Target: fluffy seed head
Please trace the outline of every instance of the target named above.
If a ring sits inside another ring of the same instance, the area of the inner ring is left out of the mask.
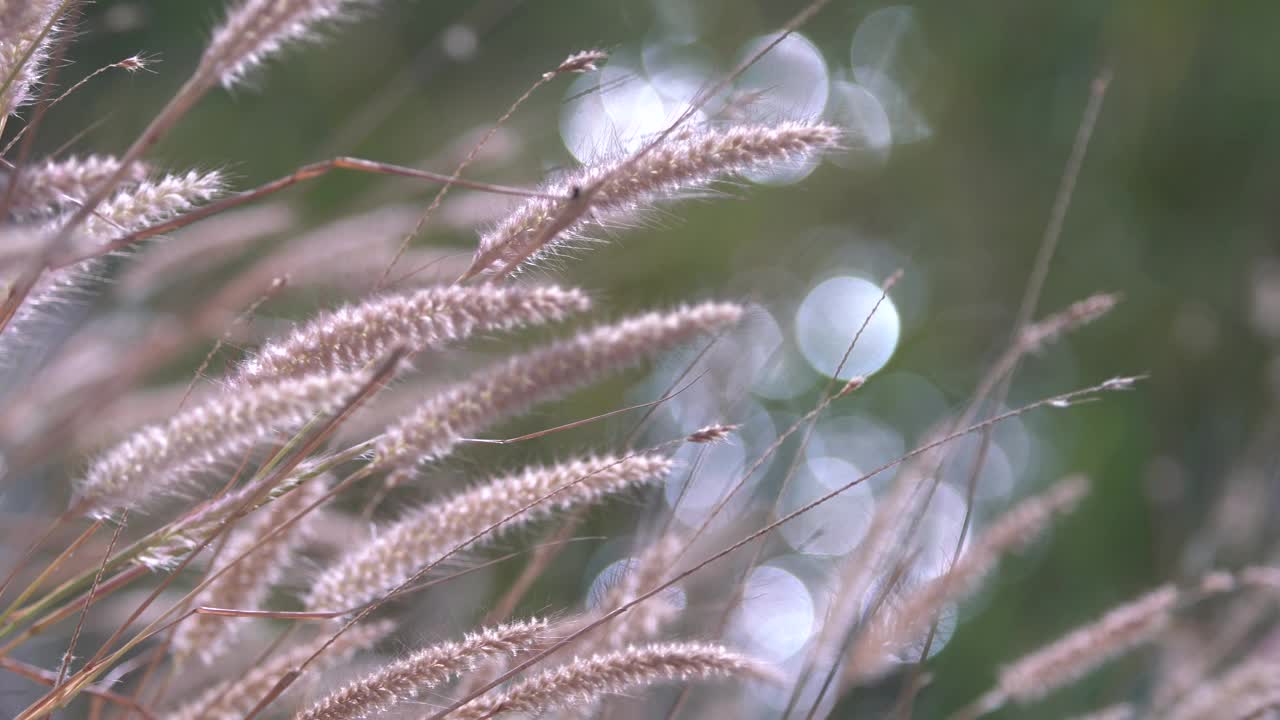
[[[259,509],[230,533],[211,571],[222,569],[252,548],[253,552],[235,564],[200,593],[193,602],[195,606],[256,609],[261,606],[272,586],[279,582],[297,547],[306,536],[317,515],[313,512],[269,539],[265,539],[269,533],[326,494],[328,484],[317,478]],[[246,619],[197,614],[180,623],[173,637],[173,647],[179,656],[193,656],[210,665],[225,652],[229,644],[244,626]]]
[[[278,54],[290,43],[306,40],[314,35],[317,28],[324,23],[342,19],[358,6],[368,4],[370,0],[244,0],[229,12],[227,19],[214,33],[201,61],[200,71],[229,88],[239,83],[247,74],[273,56]]]
[[[556,669],[545,671],[518,683],[506,690],[479,698],[463,706],[449,716],[458,720],[478,720],[506,713],[526,713],[533,716],[554,710],[588,705],[605,695],[629,692],[665,681],[737,676],[742,677],[768,677],[769,673],[755,661],[713,644],[687,642],[646,645],[607,654],[576,659]]]
[[[14,191],[13,210],[22,213],[35,213],[68,208],[85,199],[93,188],[115,174],[120,168],[120,161],[113,156],[90,155],[85,157],[73,156],[62,159],[47,159],[22,168],[18,176],[18,184]],[[128,188],[146,179],[147,167],[140,163],[133,167],[132,171],[122,183],[122,187]]]
[[[1155,637],[1168,625],[1180,596],[1174,586],[1163,586],[1137,599],[1115,608],[1096,621],[1072,632],[1002,669],[999,674],[998,695],[1023,703],[1034,701],[1054,690],[1073,682],[1100,665]]]
[[[146,497],[169,491],[199,471],[232,458],[276,432],[296,430],[317,414],[334,411],[350,398],[368,381],[364,374],[339,372],[266,384],[246,392],[225,392],[175,416],[167,422],[145,427],[97,458],[90,466],[77,490],[94,515],[105,516],[124,506],[142,502]]]
[[[573,461],[554,466],[534,468],[486,483],[452,498],[423,506],[377,534],[375,539],[347,554],[317,580],[305,604],[311,610],[337,610],[353,607],[390,593],[425,567],[480,535],[479,541],[491,541],[497,533],[538,520],[554,512],[594,503],[604,496],[665,477],[672,461],[660,455],[638,455],[621,458],[606,456]],[[482,535],[500,523],[495,532]]]
[[[1280,708],[1280,663],[1265,657],[1245,661],[1226,671],[1219,677],[1203,684],[1167,715],[1167,720],[1239,720],[1268,717]]]
[[[6,87],[0,95],[0,118],[15,111],[31,99],[31,89],[39,80],[47,60],[51,41],[58,29],[59,20],[55,17],[61,3],[57,0],[0,0],[0,86]]]
[[[676,133],[639,159],[626,157],[583,168],[570,177],[542,188],[544,195],[526,200],[487,234],[482,235],[474,262],[464,278],[484,273],[502,275],[546,253],[560,243],[595,227],[621,223],[657,201],[676,197],[682,192],[702,187],[716,180],[789,160],[801,159],[837,146],[840,130],[830,125],[787,122],[776,125],[745,125],[719,129],[705,129]]]
[[[535,619],[487,628],[456,641],[443,643],[420,650],[382,667],[366,676],[332,693],[296,715],[294,720],[361,720],[380,716],[400,704],[414,701],[426,691],[445,682],[459,674],[475,668],[480,662],[495,657],[515,655],[532,649],[546,634],[548,623]]]
[[[262,506],[276,501],[294,490],[303,482],[315,482],[314,477],[307,479],[313,473],[307,463],[303,463],[293,474],[279,482],[264,493],[261,483],[250,483],[213,498],[166,525],[159,533],[154,542],[136,557],[135,563],[153,570],[172,570],[181,559],[195,549],[237,514],[255,511]]]
[[[35,371],[47,353],[57,327],[61,309],[81,304],[100,283],[100,261],[96,258],[43,273],[0,336],[0,365],[6,369],[8,382],[19,382]],[[138,230],[152,223],[170,218],[214,197],[223,187],[219,173],[190,173],[170,176],[122,189],[110,200],[99,205],[95,213],[76,234],[75,240],[89,249],[126,233]],[[52,221],[38,224],[36,248],[43,248],[45,241],[64,226],[68,217],[59,217]],[[14,278],[0,276],[0,291],[7,291],[7,284]]]
[[[592,610],[591,617],[603,616],[634,601],[643,594],[658,586],[670,574],[688,546],[688,537],[682,533],[671,531],[647,544],[639,554],[626,563],[625,572],[620,581],[608,590]],[[631,644],[654,639],[664,629],[677,619],[684,607],[683,596],[677,587],[673,586],[637,604],[592,633],[584,647],[584,651],[609,651],[621,649]]]
[[[324,632],[318,637],[295,645],[276,654],[239,676],[216,684],[191,701],[162,716],[165,720],[242,720],[269,693],[285,674],[294,670],[329,642],[330,634]],[[313,672],[336,665],[348,659],[360,651],[370,648],[394,629],[393,622],[378,622],[354,626],[346,630],[313,661],[306,668]]]
[[[543,78],[548,79],[556,75],[570,73],[582,73],[595,71],[601,63],[608,59],[608,52],[596,49],[592,49],[574,53],[567,57],[555,70],[545,74]]]
[[[252,385],[278,378],[293,377],[309,373],[359,369],[399,348],[414,353],[449,342],[456,342],[478,332],[502,330],[557,321],[589,307],[589,299],[580,291],[555,287],[437,286],[405,294],[386,295],[319,315],[283,339],[266,344],[240,371],[239,380]]]
[[[1094,321],[1111,311],[1119,303],[1120,297],[1114,294],[1098,294],[1074,303],[1064,310],[1025,328],[1020,335],[1019,342],[1025,350],[1031,352],[1036,351],[1065,334]]]
[[[738,304],[708,303],[661,314],[649,313],[587,331],[573,338],[518,356],[437,394],[409,416],[387,430],[375,448],[376,465],[386,469],[402,467],[446,454],[463,436],[518,414],[534,404],[555,398],[607,374],[636,364],[698,335],[719,331],[737,322],[743,311]]]
[[[220,194],[226,185],[222,176],[218,171],[202,172],[192,170],[182,174],[169,174],[155,180],[141,182],[135,186],[123,189],[97,207],[94,215],[85,221],[83,231],[92,239],[106,241],[125,233],[138,230],[161,220],[179,215]]]
[[[1082,476],[1070,476],[1057,483],[1048,491],[1024,501],[1000,517],[956,563],[948,572],[925,584],[905,597],[899,607],[883,609],[873,618],[854,646],[848,666],[860,681],[875,677],[887,668],[887,660],[902,647],[921,638],[946,604],[959,601],[977,588],[1004,556],[1026,545],[1045,532],[1054,518],[1075,508],[1088,490],[1088,481]]]

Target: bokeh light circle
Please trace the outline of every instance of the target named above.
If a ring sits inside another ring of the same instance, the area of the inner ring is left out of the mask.
[[[864,483],[851,487],[782,525],[778,530],[786,542],[796,551],[811,555],[835,556],[847,554],[860,543],[870,526],[875,504],[871,489]],[[860,477],[863,473],[853,465],[838,458],[822,457],[805,461],[791,479],[778,503],[777,515],[784,516],[812,503]]]
[[[796,339],[803,356],[818,371],[829,376],[837,376],[845,380],[858,375],[871,375],[884,367],[895,351],[900,336],[900,318],[896,307],[889,296],[881,300],[883,292],[880,287],[862,278],[843,276],[826,280],[813,289],[805,298],[797,311],[795,326]],[[866,326],[843,366],[839,365],[851,342],[865,321]]]
[[[732,633],[748,652],[766,661],[779,662],[795,654],[807,643],[815,628],[816,614],[814,599],[803,581],[787,570],[771,565],[763,565],[751,571],[745,581],[741,601],[733,616]]]

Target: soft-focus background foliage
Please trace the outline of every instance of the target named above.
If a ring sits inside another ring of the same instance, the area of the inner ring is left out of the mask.
[[[1075,470],[1095,478],[1095,495],[1035,552],[1009,565],[983,597],[962,609],[960,628],[935,660],[933,685],[920,697],[919,717],[934,717],[975,697],[1005,661],[1162,579],[1190,577],[1215,562],[1264,558],[1271,531],[1229,542],[1214,528],[1247,526],[1249,511],[1264,518],[1277,510],[1275,414],[1280,385],[1280,241],[1276,239],[1280,85],[1273,38],[1280,14],[1271,3],[1130,2],[942,2],[894,6],[837,0],[802,32],[819,50],[829,81],[860,82],[880,93],[860,94],[865,146],[794,185],[734,187],[725,198],[687,202],[564,264],[558,276],[596,291],[610,312],[717,295],[753,299],[772,315],[785,338],[806,332],[795,311],[810,289],[834,275],[880,281],[900,267],[906,274],[892,296],[903,325],[891,362],[834,414],[875,421],[909,447],[948,409],[960,407],[1007,338],[1092,82],[1107,67],[1114,75],[1038,315],[1100,290],[1124,294],[1114,314],[1025,363],[1013,386],[1010,405],[1121,374],[1152,373],[1136,391],[1075,408],[1037,413],[1008,433],[1001,467],[1013,498]],[[463,3],[383,1],[379,10],[322,45],[291,53],[259,78],[256,92],[213,93],[150,157],[169,167],[225,167],[245,188],[332,155],[353,155],[449,171],[469,133],[488,125],[540,74],[573,50],[599,45],[616,53],[623,75],[672,46],[723,73],[747,42],[774,29],[800,6],[791,0],[480,0]],[[38,144],[49,152],[77,133],[76,151],[121,152],[192,66],[222,1],[102,1],[87,7],[84,29],[60,73],[70,78],[138,51],[160,56],[154,74],[108,73],[49,115]],[[498,162],[482,162],[474,174],[498,182],[526,185],[571,162],[560,133],[570,81],[558,80],[514,118]],[[396,199],[424,203],[431,190],[403,180],[338,173],[288,194],[309,225]],[[1124,662],[1048,702],[1048,713],[1086,710],[1141,688],[1140,663]],[[586,545],[566,553],[566,568],[534,590],[527,607],[560,606],[581,595],[600,561]],[[788,367],[795,397],[753,399],[781,423],[810,407],[822,380],[797,354]],[[521,423],[528,428],[621,404],[623,385],[613,382],[557,411]],[[891,702],[898,679],[846,701],[838,716]],[[475,233],[436,226],[421,241],[471,251]],[[337,299],[315,295],[264,308],[263,314],[294,315]],[[779,563],[808,577],[823,561],[791,557]],[[1223,510],[1220,501],[1235,482],[1253,490]],[[851,63],[876,70],[895,84],[870,82]],[[832,307],[833,317],[861,316],[866,306]],[[199,356],[170,371],[170,379],[188,376]],[[563,441],[586,446],[594,430]],[[839,458],[845,451],[837,438],[825,452]],[[779,93],[798,75],[777,75]]]

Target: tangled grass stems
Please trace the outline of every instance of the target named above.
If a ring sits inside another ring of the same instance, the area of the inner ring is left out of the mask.
[[[429,720],[443,720],[452,712],[576,640],[583,635],[614,619],[632,608],[751,543],[833,499],[849,489],[878,475],[946,444],[979,431],[988,426],[1018,416],[1035,409],[1047,407],[1061,407],[1093,397],[1099,393],[1131,388],[1136,379],[1128,377],[1117,377],[1089,387],[1043,399],[997,415],[921,446],[904,455],[826,493],[713,553],[686,570],[675,574],[656,586],[640,594],[630,601],[606,613],[525,661],[520,663],[496,679],[430,717]]]
[[[17,219],[31,203],[51,208],[56,222],[30,235],[31,267],[19,275],[2,313],[4,322],[37,305],[32,291],[64,269],[337,169],[369,170],[444,183],[374,285],[381,290],[407,246],[453,185],[463,185],[521,196],[518,210],[483,238],[463,279],[489,281],[365,298],[301,324],[223,377],[225,391],[184,409],[104,455],[80,489],[95,515],[125,517],[161,486],[147,484],[153,475],[181,487],[185,477],[239,459],[248,481],[231,474],[216,497],[116,551],[127,530],[122,520],[96,567],[35,596],[71,556],[60,553],[0,618],[0,634],[27,628],[0,650],[0,661],[25,641],[78,612],[65,657],[47,692],[22,712],[23,719],[49,716],[84,692],[151,716],[142,698],[152,671],[178,661],[167,644],[146,648],[141,643],[173,629],[177,655],[221,649],[205,632],[229,630],[225,617],[273,617],[261,593],[284,570],[291,535],[330,498],[359,503],[357,486],[378,479],[393,487],[423,461],[440,459],[479,430],[700,335],[716,334],[741,316],[739,305],[709,303],[602,326],[482,370],[436,394],[373,438],[371,425],[347,451],[329,452],[323,446],[352,410],[395,374],[412,372],[400,359],[474,334],[548,322],[585,309],[585,297],[575,291],[502,284],[507,275],[573,235],[757,164],[823,151],[836,145],[836,128],[818,123],[689,125],[692,115],[827,3],[813,1],[725,78],[696,95],[677,119],[635,152],[586,169],[562,187],[532,191],[460,180],[482,146],[541,85],[564,73],[594,68],[602,53],[578,53],[538,79],[466,154],[452,177],[347,157],[306,166],[278,180],[197,209],[137,175],[143,156],[216,84],[234,86],[265,60],[355,7],[375,4],[364,0],[241,0],[230,9],[189,79],[122,156],[94,165],[35,164],[26,185],[17,171],[4,191]],[[686,540],[669,518],[637,556],[644,566],[561,637],[514,667],[455,655],[442,666],[418,659],[386,662],[368,677],[397,686],[356,703],[361,681],[310,711],[318,717],[364,716],[417,698],[428,686],[472,668],[450,713],[487,717],[511,708],[539,712],[664,678],[737,672],[716,642],[659,642],[683,608],[660,607],[659,594],[753,542],[758,565],[767,534],[888,468],[942,455],[933,451],[976,431],[988,439],[994,424],[1037,407],[1067,407],[1095,393],[1128,388],[1134,379],[1118,378],[1090,389],[1051,398],[975,423],[966,415],[924,446],[724,545],[694,565],[674,572],[678,558],[710,529],[710,518]],[[716,442],[730,426],[681,427],[680,440],[633,452],[634,432],[623,453],[510,475],[480,489],[441,498],[380,528],[382,537],[338,560],[304,595],[340,617],[337,630],[283,654],[250,690],[219,689],[221,698],[233,698],[232,716],[251,718],[270,709],[306,670],[353,640],[358,647],[370,613],[395,610],[387,601],[421,590],[432,569],[506,530],[566,509],[574,516],[561,530],[571,534],[580,510],[614,491],[656,480],[668,470],[667,444]],[[238,277],[194,312],[200,330],[152,335],[96,391],[47,414],[55,421],[31,430],[38,447],[52,447],[88,406],[160,367],[194,338],[220,337],[199,371],[202,375],[229,336],[217,322],[231,311],[210,309],[219,299],[259,297],[244,315],[254,314],[272,294],[247,290],[262,277]],[[885,642],[900,644],[943,602],[970,588],[1019,537],[1001,537],[999,524],[987,553],[956,558],[950,572],[918,595],[908,622]],[[165,576],[80,668],[71,661],[90,607],[152,570]],[[1096,296],[1034,326],[1020,320],[1011,363],[970,407],[977,413],[986,392],[1005,392],[1018,358],[1110,309],[1114,296]],[[820,412],[862,385],[861,377],[840,387],[834,379],[813,408],[772,442],[732,492],[803,427],[802,453]],[[134,622],[215,542],[211,571],[177,602],[126,638]],[[588,655],[497,687],[572,642],[612,625],[618,634],[605,647],[582,644]],[[378,577],[336,582],[332,600],[311,599],[370,546]],[[342,386],[287,397],[273,410],[255,392],[277,392],[346,372]],[[142,663],[141,651],[150,655],[132,698],[105,690]],[[918,516],[901,530],[879,528],[879,544],[915,535]],[[284,443],[264,461],[244,449],[264,438]],[[583,426],[580,420],[490,444],[507,444]],[[219,697],[204,697],[192,717],[218,712]],[[860,584],[882,562],[877,558],[853,574]],[[306,611],[279,614],[279,620],[321,619]],[[649,462],[642,478],[615,476]],[[906,572],[899,561],[888,581],[892,589]],[[41,457],[17,441],[21,460]],[[85,235],[105,244],[75,248]],[[73,544],[94,540],[96,523]],[[526,570],[536,576],[549,566],[535,561]],[[731,582],[728,607],[736,603],[740,588]],[[411,678],[414,662],[432,675]],[[372,380],[361,370],[382,361]],[[798,464],[792,463],[782,482],[787,487]]]

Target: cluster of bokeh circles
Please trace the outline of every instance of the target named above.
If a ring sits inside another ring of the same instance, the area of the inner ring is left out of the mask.
[[[695,376],[700,379],[659,409],[659,432],[670,435],[722,420],[741,425],[730,443],[685,446],[679,453],[680,469],[668,483],[663,498],[678,524],[693,532],[709,522],[710,533],[786,514],[900,456],[924,438],[959,403],[922,376],[892,366],[895,351],[929,301],[919,268],[886,244],[837,227],[836,253],[822,264],[827,274],[785,281],[793,295],[755,304],[746,322],[701,355],[699,347],[666,359],[637,394],[638,402],[659,396]],[[889,163],[894,146],[925,141],[932,131],[912,97],[928,66],[928,51],[910,6],[890,6],[868,13],[853,27],[847,64],[833,65],[802,32],[789,35],[739,77],[732,87],[704,103],[689,122],[768,122],[822,119],[845,129],[845,148],[825,160],[853,172],[871,173]],[[688,7],[657,1],[661,22],[641,48],[618,47],[599,71],[582,76],[567,90],[559,127],[563,144],[582,164],[634,150],[667,127],[726,72],[777,36],[758,36],[743,45],[731,63],[716,64],[713,52],[698,42],[699,21]],[[732,639],[751,652],[797,674],[837,591],[840,561],[859,549],[877,505],[896,475],[892,470],[878,475],[778,529],[789,552],[773,555],[749,572],[728,628]],[[958,444],[940,470],[942,480],[919,527],[914,562],[898,594],[945,571],[958,543],[967,508],[965,488],[979,447],[976,439]],[[1029,429],[1016,419],[1000,428],[986,452],[974,514],[980,524],[984,507],[999,508],[1014,489],[1014,480],[1040,449]],[[880,400],[821,416],[792,463],[787,453],[775,453],[756,465],[824,384],[856,376],[872,379],[862,391]],[[587,579],[591,595],[600,595],[634,564],[621,545],[606,546]],[[766,186],[798,183],[815,170],[817,161],[776,167],[746,179]],[[762,687],[759,707],[775,713],[788,695]],[[897,267],[915,276],[886,296],[881,283]],[[957,618],[945,615],[930,651],[944,647]]]

